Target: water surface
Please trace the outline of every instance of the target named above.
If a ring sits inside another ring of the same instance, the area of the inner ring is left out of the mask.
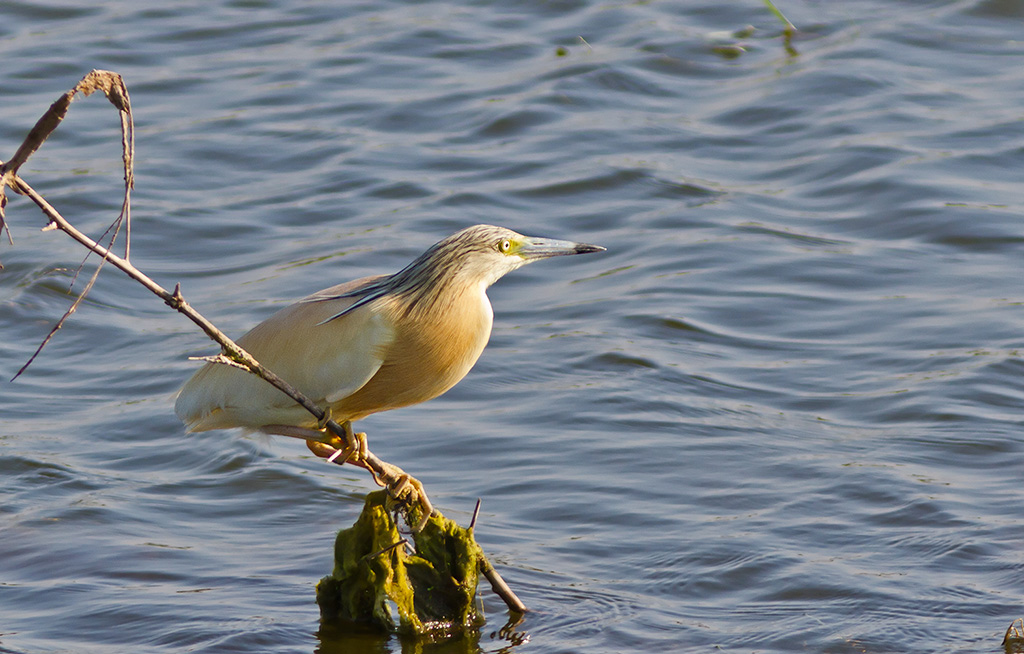
[[[8,158],[44,109],[92,68],[116,70],[128,82],[138,127],[133,262],[168,288],[179,282],[188,300],[230,334],[239,334],[290,300],[350,278],[396,270],[442,236],[477,222],[605,245],[604,255],[541,262],[506,277],[491,290],[496,322],[491,344],[471,375],[442,399],[363,421],[373,451],[421,478],[439,509],[466,524],[477,497],[484,499],[477,537],[532,611],[511,641],[497,633],[507,619],[501,602],[484,590],[487,626],[464,640],[420,647],[390,637],[320,629],[314,583],[329,571],[333,533],[353,522],[372,483],[362,471],[327,465],[293,441],[253,439],[232,431],[186,435],[172,412],[173,393],[196,366],[186,358],[214,351],[197,330],[140,287],[111,270],[26,374],[0,388],[0,652],[153,652],[646,651],[826,652],[993,651],[1010,621],[1024,614],[1024,510],[1020,501],[1024,242],[1020,172],[1024,167],[1024,13],[1014,2],[776,2],[800,30],[787,53],[779,24],[761,3],[373,3],[191,2],[147,8],[133,2],[14,2],[0,7],[0,158]],[[16,244],[0,248],[0,375],[10,379],[69,304],[68,281],[85,254],[15,196],[7,209]],[[76,100],[67,121],[21,173],[69,218],[95,236],[117,215],[120,175],[116,114],[96,97]]]

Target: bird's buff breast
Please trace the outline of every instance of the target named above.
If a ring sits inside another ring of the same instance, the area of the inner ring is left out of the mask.
[[[394,340],[385,348],[382,365],[375,375],[358,391],[331,404],[334,416],[355,420],[376,412],[398,408],[426,401],[445,393],[466,375],[478,359],[489,339],[493,318],[491,306],[482,288],[477,297],[453,304],[436,305],[423,312],[399,317],[400,306],[384,305],[378,308],[395,326]]]

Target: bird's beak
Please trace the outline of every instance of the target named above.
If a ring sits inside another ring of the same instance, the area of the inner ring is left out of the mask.
[[[550,257],[590,253],[604,251],[606,248],[600,246],[553,239],[526,237],[522,241],[517,253],[525,260],[530,261]]]

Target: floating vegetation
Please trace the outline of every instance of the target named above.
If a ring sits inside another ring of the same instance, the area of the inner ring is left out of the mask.
[[[769,9],[783,24],[783,41],[784,47],[790,56],[796,56],[798,53],[792,45],[792,38],[796,31],[795,26],[786,17],[774,4],[771,0],[764,0],[765,4]]]
[[[707,39],[712,42],[711,51],[716,54],[726,59],[735,59],[747,52],[749,45],[743,41],[753,35],[756,30],[752,25],[732,31],[713,32],[707,35]],[[776,6],[771,0],[764,0],[766,6],[771,12],[783,25],[783,42],[784,48],[789,56],[795,56],[799,54],[792,45],[792,39],[797,29]]]

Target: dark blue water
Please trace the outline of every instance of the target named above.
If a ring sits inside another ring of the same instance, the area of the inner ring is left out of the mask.
[[[477,537],[531,611],[513,641],[496,634],[506,620],[503,603],[484,589],[488,625],[468,638],[432,646],[320,628],[313,586],[330,570],[333,534],[353,521],[373,483],[363,471],[324,464],[297,442],[216,431],[187,436],[172,412],[173,394],[212,346],[184,319],[116,271],[104,270],[88,299],[23,377],[0,385],[0,652],[447,652],[800,651],[823,652],[997,651],[1004,628],[1024,613],[1024,380],[1024,186],[1024,9],[1014,1],[776,3],[799,29],[787,53],[779,21],[760,3],[373,3],[193,2],[154,4],[14,1],[0,7],[0,159],[8,159],[44,109],[92,68],[116,70],[128,83],[138,129],[132,260],[167,288],[179,282],[188,300],[229,334],[240,334],[291,299],[358,276],[395,271],[441,237],[479,221],[607,246],[604,255],[547,261],[513,273],[491,289],[496,324],[490,345],[469,377],[440,400],[363,420],[373,451],[421,478],[439,510],[465,524],[478,497],[484,501]],[[10,379],[69,305],[68,283],[85,252],[60,233],[46,232],[36,207],[14,195],[7,210],[15,243],[0,248],[0,377]],[[66,122],[21,173],[74,223],[97,237],[117,215],[121,178],[117,116],[101,97],[76,100]]]

